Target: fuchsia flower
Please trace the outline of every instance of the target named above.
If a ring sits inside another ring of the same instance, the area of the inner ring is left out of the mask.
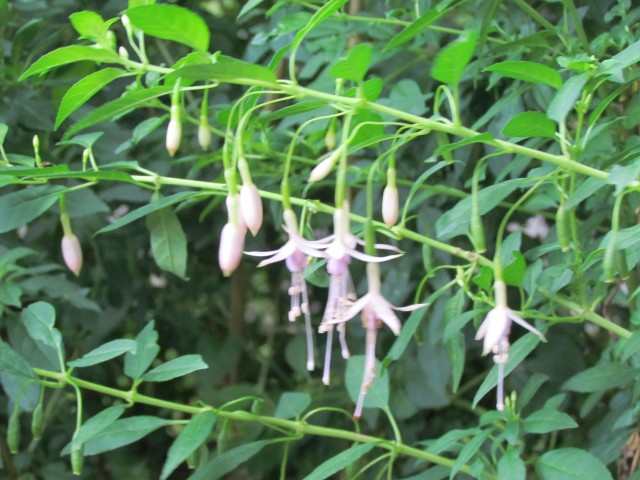
[[[225,276],[230,276],[240,264],[246,231],[246,226],[240,216],[237,195],[229,195],[226,200],[228,215],[229,220],[222,229],[220,240],[218,258],[219,265]]]
[[[479,340],[483,339],[483,350],[482,355],[487,355],[490,351],[494,354],[493,359],[498,368],[497,402],[496,407],[499,411],[504,410],[504,364],[508,361],[509,341],[509,337],[512,321],[514,321],[523,327],[535,334],[544,342],[546,342],[545,336],[509,308],[506,303],[506,285],[501,281],[496,281],[494,287],[496,301],[496,305],[487,315],[485,319],[478,329],[475,339]]]
[[[295,321],[299,316],[304,315],[307,340],[307,370],[312,371],[315,367],[315,352],[313,334],[311,323],[307,286],[304,276],[304,270],[307,265],[308,256],[322,257],[323,253],[317,248],[317,242],[306,240],[298,233],[297,221],[293,210],[284,210],[285,230],[289,234],[289,239],[280,249],[266,252],[244,252],[253,256],[270,256],[257,265],[260,267],[284,260],[287,267],[291,273],[291,282],[288,292],[291,298],[291,307],[288,315],[289,321]]]
[[[61,246],[63,257],[65,264],[76,276],[79,276],[83,263],[83,256],[81,246],[77,237],[73,234],[65,234],[62,239]]]

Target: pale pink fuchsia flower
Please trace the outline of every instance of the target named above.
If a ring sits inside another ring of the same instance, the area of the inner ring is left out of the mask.
[[[65,234],[62,239],[61,244],[62,255],[66,266],[77,276],[79,276],[83,263],[83,256],[81,246],[77,237],[73,234]]]
[[[295,321],[299,316],[304,315],[307,344],[307,368],[310,372],[315,369],[315,352],[313,330],[311,324],[307,286],[304,276],[304,271],[308,262],[308,256],[319,257],[323,256],[322,252],[316,248],[316,242],[305,240],[298,232],[297,221],[293,210],[284,210],[285,230],[289,234],[289,239],[280,249],[266,252],[244,252],[253,256],[270,256],[257,265],[260,267],[284,260],[287,267],[291,274],[291,282],[288,292],[291,298],[291,307],[288,315],[289,321]]]
[[[546,342],[546,339],[542,333],[532,326],[509,308],[506,303],[506,285],[501,281],[496,281],[494,285],[494,289],[496,300],[496,305],[487,315],[485,319],[478,329],[475,339],[479,340],[483,339],[483,350],[482,355],[487,355],[490,351],[494,354],[493,359],[498,368],[497,402],[496,407],[499,411],[504,410],[504,365],[508,359],[509,345],[510,347],[509,338],[512,320],[537,335],[542,341]]]
[[[397,187],[388,185],[383,189],[382,204],[382,216],[385,224],[390,227],[394,226],[397,222],[399,213],[399,197]]]
[[[311,183],[320,181],[327,177],[338,161],[343,150],[339,147],[336,151],[331,152],[315,166],[310,173],[309,177],[307,181]]]
[[[361,312],[362,321],[366,330],[365,363],[363,377],[354,415],[356,419],[360,418],[367,393],[375,378],[376,360],[375,354],[377,331],[381,326],[383,322],[397,335],[400,333],[401,325],[393,310],[410,311],[426,306],[426,304],[416,304],[405,307],[394,307],[381,295],[381,288],[379,264],[369,263],[367,269],[368,293],[352,305],[345,314],[346,321]]]
[[[262,202],[257,187],[252,183],[250,184],[245,184],[241,187],[240,194],[240,210],[244,223],[251,232],[254,237],[257,234],[262,224],[263,218],[263,213]]]
[[[179,110],[179,106],[173,105],[171,108],[170,120],[167,128],[165,145],[169,155],[173,157],[179,148],[181,142],[182,130]]]
[[[198,142],[199,145],[203,151],[207,151],[211,145],[212,137],[211,131],[209,127],[208,119],[206,115],[201,115],[200,121],[197,134]]]

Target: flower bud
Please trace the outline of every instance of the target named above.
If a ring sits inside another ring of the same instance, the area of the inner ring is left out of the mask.
[[[197,137],[198,137],[198,142],[203,151],[207,151],[211,144],[212,138],[211,131],[205,117],[202,117],[199,125]]]
[[[84,445],[82,444],[77,445],[72,443],[71,454],[71,459],[72,471],[74,475],[79,476],[82,474],[83,467],[84,463]]]
[[[182,132],[179,112],[179,108],[176,104],[171,107],[171,118],[167,129],[166,140],[166,148],[170,156],[174,156],[178,149],[180,145]]]
[[[19,413],[19,409],[15,408],[12,413],[10,417],[7,429],[7,445],[11,454],[17,454],[19,450],[20,438],[21,434],[20,429]]]
[[[253,184],[245,184],[241,187],[240,194],[240,211],[245,224],[254,237],[260,229],[263,219],[263,211],[261,199],[257,187]]]
[[[62,249],[63,258],[66,266],[77,276],[80,274],[83,262],[82,250],[78,238],[72,234],[65,234],[62,239],[61,245]]]
[[[131,26],[131,22],[128,16],[126,14],[121,17],[121,21],[126,30],[130,30]]]
[[[388,226],[391,227],[397,223],[399,211],[399,199],[397,187],[388,185],[383,189],[382,202],[382,215],[384,223]]]
[[[32,423],[31,427],[33,438],[37,440],[42,437],[43,427],[43,405],[41,400],[34,410],[32,414]]]
[[[244,237],[245,233],[241,227],[232,223],[227,223],[223,228],[220,238],[219,253],[218,260],[220,268],[225,276],[230,276],[239,264],[242,256],[244,241]]]
[[[315,182],[320,181],[327,177],[337,162],[340,154],[340,150],[339,149],[332,152],[315,167],[311,172],[308,179],[308,182]]]
[[[120,46],[118,50],[118,52],[119,56],[125,60],[129,60],[129,54],[127,50],[124,46]]]

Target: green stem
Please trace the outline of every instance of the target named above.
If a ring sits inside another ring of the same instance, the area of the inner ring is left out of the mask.
[[[350,112],[345,116],[342,128],[341,143],[340,147],[341,149],[340,157],[338,167],[335,194],[335,202],[336,208],[342,208],[346,199],[348,187],[346,177],[347,177],[348,157],[347,152],[349,141],[349,133],[353,112]]]
[[[590,53],[590,45],[589,41],[587,37],[573,0],[563,0],[564,6],[568,10],[577,33],[583,48],[586,53]]]
[[[260,424],[270,428],[285,429],[298,435],[310,435],[341,439],[362,443],[373,443],[380,448],[407,456],[416,458],[451,468],[455,464],[454,460],[397,442],[355,432],[309,424],[305,422],[258,415],[243,411],[230,411],[220,410],[210,406],[193,406],[164,400],[134,392],[116,389],[77,378],[66,374],[42,369],[34,368],[34,372],[39,376],[54,379],[73,387],[92,391],[124,400],[130,403],[137,403],[194,415],[206,412],[213,412],[220,418],[227,421],[251,422]],[[470,474],[471,468],[465,466],[459,471]]]

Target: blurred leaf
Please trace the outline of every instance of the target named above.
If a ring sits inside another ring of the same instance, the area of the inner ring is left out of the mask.
[[[306,476],[304,480],[323,480],[331,477],[355,462],[375,447],[375,443],[364,443],[355,445],[327,460],[314,469],[310,474]]]
[[[186,375],[195,371],[209,368],[207,364],[202,359],[201,355],[197,354],[192,354],[179,357],[164,363],[144,374],[142,377],[144,381],[153,382],[162,382]]]
[[[156,357],[159,351],[159,347],[157,343],[158,338],[158,334],[154,328],[156,322],[150,321],[136,337],[137,348],[134,352],[130,351],[125,354],[124,371],[127,376],[135,380],[139,379],[146,371]]]
[[[54,128],[57,129],[65,119],[83,105],[98,92],[115,79],[130,75],[132,74],[119,68],[105,68],[83,78],[72,86],[65,94],[60,104],[56,118]]]
[[[555,95],[548,107],[547,113],[547,117],[559,124],[565,121],[567,116],[573,108],[581,93],[588,78],[588,73],[583,73],[569,78]]]
[[[511,254],[516,258],[505,267],[504,266],[503,275],[503,279],[506,284],[510,286],[514,286],[518,287],[522,285],[522,283],[526,268],[526,262],[524,257],[519,251],[515,251]]]
[[[62,357],[64,357],[64,352],[62,346],[62,338],[60,332],[54,327],[55,319],[55,310],[51,304],[43,302],[37,302],[30,305],[22,311],[21,316],[25,326],[31,338],[53,348]]]
[[[249,12],[254,9],[264,1],[265,0],[247,0],[242,7],[236,18],[240,18]]]
[[[12,306],[18,308],[22,306],[21,302],[22,290],[19,285],[9,281],[3,280],[3,283],[0,283],[0,304],[8,306]]]
[[[544,434],[559,430],[566,429],[577,428],[578,424],[568,415],[565,413],[552,408],[544,408],[529,415],[524,421],[524,430],[528,433]]]
[[[525,408],[535,395],[538,391],[542,385],[548,381],[550,377],[539,373],[534,373],[530,378],[527,383],[518,396],[518,405],[521,411]]]
[[[135,340],[123,339],[118,339],[106,343],[89,352],[79,359],[67,362],[68,365],[72,367],[86,367],[95,365],[109,360],[128,352],[136,352],[137,344]]]
[[[564,448],[546,452],[536,460],[536,471],[542,480],[603,480],[612,479],[610,472],[600,460],[590,453],[580,449],[574,448]]]
[[[519,454],[518,450],[514,448],[510,448],[505,454],[501,456],[498,465],[498,480],[526,480],[526,468],[524,463]]]
[[[436,80],[456,87],[460,82],[465,69],[472,57],[475,49],[477,38],[477,32],[474,30],[468,30],[461,35],[460,38],[446,46],[438,52],[435,58],[431,72],[431,76]]]
[[[386,408],[389,400],[389,378],[386,372],[381,375],[381,363],[376,359],[376,373],[372,384],[369,388],[363,404],[364,408]],[[364,372],[365,363],[365,359],[364,355],[356,355],[350,357],[347,361],[345,372],[345,384],[351,400],[355,403],[358,398]]]
[[[390,362],[401,358],[406,348],[416,332],[427,311],[427,308],[415,310],[411,313],[402,328],[400,334],[396,339],[385,360],[385,364],[388,358]],[[430,301],[427,299],[427,305],[430,305]]]
[[[109,225],[98,230],[95,235],[112,231],[121,228],[126,225],[141,218],[145,217],[166,207],[201,194],[197,192],[180,192],[175,194],[156,200],[144,206],[130,212],[117,219]]]
[[[551,120],[544,113],[535,111],[531,111],[521,113],[512,118],[502,129],[502,134],[513,137],[542,137],[555,139],[556,128],[556,124]]]
[[[565,382],[561,387],[565,390],[580,392],[593,392],[622,387],[634,380],[640,373],[640,368],[633,368],[618,362],[613,362],[605,364],[597,365],[578,373]]]
[[[56,67],[80,61],[91,61],[97,63],[121,63],[122,59],[115,52],[101,48],[96,47],[72,45],[60,48],[44,55],[35,62],[19,77],[19,82],[33,75],[44,73]]]
[[[562,78],[560,73],[550,67],[539,63],[527,61],[505,61],[486,67],[483,71],[494,72],[503,76],[533,83],[539,83],[548,85],[558,89],[562,87]]]
[[[635,182],[640,175],[640,161],[636,161],[630,165],[614,165],[605,181],[607,183],[615,186],[615,196],[620,195],[625,188]]]
[[[447,0],[440,2],[429,10],[428,12],[417,19],[404,29],[397,34],[387,43],[383,49],[384,52],[404,44],[422,32],[423,32],[433,23],[443,16],[447,11],[447,7],[455,0]]]
[[[455,142],[441,145],[435,151],[433,155],[436,156],[441,156],[446,153],[453,151],[456,149],[472,144],[486,142],[491,140],[494,138],[492,134],[487,132],[481,134]]]
[[[247,461],[258,453],[266,446],[274,442],[273,440],[260,440],[239,446],[226,451],[208,461],[206,464],[198,468],[194,474],[189,477],[189,480],[217,480],[233,470],[238,466]]]
[[[1,147],[4,143],[6,136],[6,135],[8,132],[8,128],[7,124],[3,123],[0,123],[0,145]]]
[[[627,47],[623,50],[607,60],[603,61],[598,71],[602,74],[609,74],[613,71],[619,69],[623,69],[640,62],[640,39]]]
[[[289,419],[293,418],[297,418],[308,408],[311,403],[311,396],[305,392],[284,392],[279,399],[274,416],[277,418]]]
[[[133,25],[141,30],[147,35],[184,44],[198,50],[208,50],[210,33],[206,24],[202,18],[190,10],[174,5],[144,5],[129,9],[125,12]]]
[[[343,6],[348,0],[328,0],[322,7],[318,9],[308,21],[306,26],[299,31],[295,36],[292,45],[295,46],[299,45],[306,35],[320,24],[329,18]]]
[[[159,267],[180,277],[184,278],[186,274],[187,252],[187,244],[185,235],[180,222],[177,216],[171,207],[167,207],[154,211],[147,216],[147,227],[150,233],[151,246],[153,257]]]
[[[457,457],[451,469],[449,477],[450,479],[454,478],[461,468],[467,464],[471,458],[475,455],[491,433],[491,431],[487,430],[477,434],[469,440],[469,442],[464,445]]]
[[[101,432],[121,417],[125,410],[125,405],[114,405],[100,412],[83,423],[78,432],[74,434],[73,441],[78,444],[83,444]]]
[[[336,62],[331,69],[330,73],[333,78],[340,78],[357,82],[362,82],[371,62],[372,48],[370,44],[359,44],[350,50],[346,58],[341,59]]]
[[[43,185],[15,191],[4,195],[0,197],[0,211],[3,213],[0,216],[0,233],[6,233],[28,223],[38,217],[51,207],[59,198],[60,193],[66,189],[60,186]]]
[[[66,140],[61,140],[57,145],[78,145],[83,147],[87,149],[91,149],[96,142],[104,135],[104,132],[94,132],[85,134],[78,135]]]
[[[0,340],[0,371],[16,376],[35,380],[36,376],[28,362],[17,353],[6,343]]]
[[[601,188],[607,184],[607,180],[591,177],[581,182],[567,201],[565,205],[566,210],[571,209],[577,206],[586,199],[592,196]]]
[[[270,69],[257,65],[248,63],[229,57],[221,56],[216,64],[200,65],[189,65],[179,69],[170,74],[169,77],[174,78],[181,78],[190,81],[217,81],[245,85],[254,85],[259,82],[270,84],[275,83],[278,79]]]
[[[186,426],[180,433],[169,449],[166,460],[162,468],[161,479],[164,480],[170,476],[173,471],[204,443],[210,435],[216,422],[216,415],[212,412],[205,412],[194,416]]]

